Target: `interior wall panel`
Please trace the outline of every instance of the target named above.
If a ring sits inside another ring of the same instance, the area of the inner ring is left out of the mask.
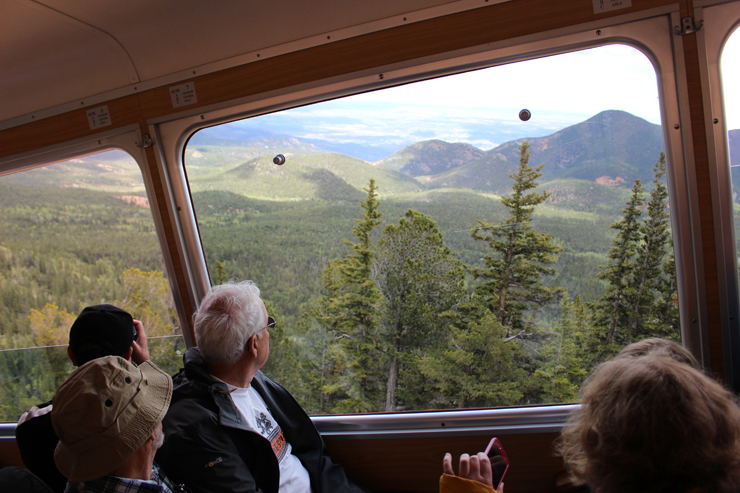
[[[442,473],[442,461],[446,451],[453,455],[453,464],[456,471],[458,458],[463,453],[473,454],[483,450],[492,436],[465,436],[461,437],[443,436],[395,439],[328,440],[327,445],[333,458],[345,468],[349,477],[374,492],[404,492],[435,493],[439,491],[439,478]],[[531,492],[546,493],[556,491],[556,476],[564,470],[561,458],[555,455],[554,443],[558,436],[557,432],[528,434],[504,435],[498,436],[511,463],[504,481],[506,493]]]
[[[141,113],[137,97],[134,95],[110,101],[92,108],[84,108],[60,115],[48,118],[25,125],[4,130],[0,134],[0,157],[3,157],[61,143],[139,122]],[[104,105],[108,107],[111,121],[111,125],[92,130],[86,112]]]
[[[535,0],[518,0],[425,21],[320,46],[194,78],[198,103],[178,110],[190,109],[358,71],[541,32],[674,3],[668,0],[645,0],[633,3],[633,7],[594,16],[592,3],[588,1],[570,3]],[[159,117],[174,112],[168,87],[162,87],[141,93],[142,109],[147,118]]]

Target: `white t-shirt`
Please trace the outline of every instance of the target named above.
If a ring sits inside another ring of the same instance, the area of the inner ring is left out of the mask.
[[[229,385],[230,394],[235,405],[242,415],[250,428],[264,437],[271,443],[274,452],[279,462],[280,476],[279,493],[306,493],[311,491],[310,478],[308,472],[297,457],[292,454],[292,447],[286,440],[279,424],[275,421],[261,396],[251,386],[247,388],[239,388]]]

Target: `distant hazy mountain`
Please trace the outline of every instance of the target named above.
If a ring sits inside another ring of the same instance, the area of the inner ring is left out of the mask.
[[[517,169],[519,153],[518,147],[524,139],[531,145],[530,165],[537,166],[544,163],[542,182],[558,179],[576,178],[613,186],[630,187],[636,178],[649,181],[652,177],[652,168],[663,148],[661,127],[622,111],[605,111],[585,121],[545,137],[518,139],[504,144],[484,153],[481,157],[461,166],[441,173],[418,178],[429,187],[464,187],[501,193],[505,192],[511,187],[511,180],[507,175]]]
[[[319,104],[271,113],[204,129],[200,133],[220,138],[248,141],[268,137],[294,137],[328,151],[350,156],[369,162],[375,162],[418,142],[435,139],[451,142],[465,142],[482,149],[488,149],[519,136],[540,137],[551,134],[567,125],[584,120],[584,116],[562,112],[535,111],[533,118],[524,123],[516,117],[519,110],[481,111],[468,112],[463,109],[452,110],[432,104],[422,110],[416,104],[388,103],[373,101],[354,101],[350,98],[323,102]]]
[[[389,157],[375,163],[379,168],[388,169],[401,172],[411,176],[432,175],[462,166],[483,156],[485,152],[468,144],[462,143],[449,143],[439,140],[431,140],[417,143],[407,147]]]
[[[729,140],[730,162],[732,166],[740,166],[740,129],[737,129],[728,131]]]
[[[265,137],[256,139],[244,140],[216,137],[202,132],[198,132],[192,137],[188,143],[188,149],[192,146],[242,147],[246,148],[270,150],[276,152],[294,151],[301,150],[303,154],[308,153],[324,153],[328,151],[319,148],[314,145],[292,137]]]

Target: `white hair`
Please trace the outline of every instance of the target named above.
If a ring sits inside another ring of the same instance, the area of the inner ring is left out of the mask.
[[[194,327],[197,344],[203,357],[206,362],[233,363],[243,351],[249,339],[254,335],[261,339],[263,329],[267,322],[260,296],[260,290],[251,280],[237,283],[230,282],[214,287],[203,299],[200,307],[194,316]]]

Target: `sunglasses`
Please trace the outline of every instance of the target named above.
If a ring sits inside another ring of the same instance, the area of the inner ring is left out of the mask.
[[[273,317],[269,316],[267,318],[267,325],[263,328],[267,328],[271,329],[274,328],[276,324],[276,320]]]

